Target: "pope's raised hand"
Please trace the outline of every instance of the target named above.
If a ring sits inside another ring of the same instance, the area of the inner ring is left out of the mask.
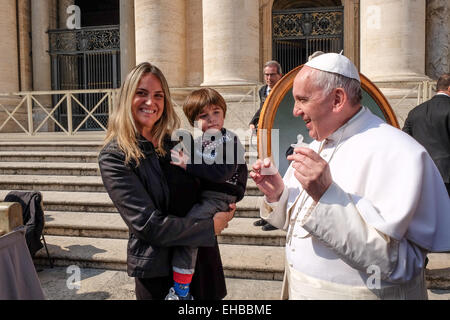
[[[313,200],[318,201],[326,191],[332,182],[331,172],[328,164],[321,156],[311,149],[302,147],[294,148],[294,153],[286,158],[290,161],[293,161],[292,166],[295,170],[294,175],[307,193],[311,196]]]
[[[255,182],[259,190],[264,193],[266,197],[268,202],[277,202],[279,199],[284,189],[284,183],[282,178],[275,166],[273,164],[270,158],[263,159],[265,160],[258,159],[252,166],[252,171],[250,172],[250,176]]]

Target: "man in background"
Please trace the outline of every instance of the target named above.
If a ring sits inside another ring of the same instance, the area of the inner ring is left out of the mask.
[[[266,84],[260,88],[259,93],[260,103],[260,107],[254,115],[252,119],[249,124],[249,128],[252,130],[256,130],[259,120],[261,111],[265,101],[271,90],[275,85],[283,76],[282,71],[281,65],[276,61],[272,60],[267,62],[264,66],[263,73],[264,71],[264,79]],[[263,219],[261,219],[254,222],[254,226],[262,226],[262,230],[267,231],[276,230],[276,228],[269,224]]]
[[[283,76],[282,71],[281,65],[276,61],[271,60],[267,62],[264,66],[263,73],[264,71],[264,79],[266,84],[260,88],[259,93],[260,103],[260,107],[254,115],[252,119],[249,124],[250,129],[255,130],[257,127],[260,116],[261,111],[264,103],[271,90],[275,85]]]
[[[433,98],[419,105],[409,112],[402,130],[410,135],[426,148],[428,152],[435,163],[443,179],[450,197],[450,73],[445,73],[437,80],[437,93]]]

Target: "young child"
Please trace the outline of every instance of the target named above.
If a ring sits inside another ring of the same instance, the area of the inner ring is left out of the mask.
[[[191,155],[180,154],[178,151],[172,150],[172,164],[179,166],[200,179],[203,190],[200,201],[190,211],[187,216],[202,219],[211,218],[216,212],[229,211],[229,204],[238,202],[243,198],[246,187],[248,172],[244,157],[245,150],[236,135],[223,127],[227,107],[224,99],[216,90],[209,88],[204,88],[192,92],[186,99],[183,106],[183,110],[191,125],[200,128],[204,133],[194,141],[191,136]],[[175,247],[172,262],[173,269],[174,285],[170,290],[165,300],[193,300],[192,296],[189,292],[189,288],[194,272],[198,249],[190,247]]]

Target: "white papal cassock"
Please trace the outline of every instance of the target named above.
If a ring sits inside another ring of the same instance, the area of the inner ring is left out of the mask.
[[[284,177],[285,188],[279,202],[269,203],[264,199],[261,209],[261,217],[280,229],[287,230],[285,288],[283,298],[288,291],[290,299],[421,299],[427,297],[423,271],[427,252],[450,251],[450,200],[439,172],[425,149],[407,134],[385,123],[363,106],[353,118],[322,142],[314,141],[309,146],[329,163],[333,182],[317,204],[307,195],[294,175],[294,169],[290,165]]]

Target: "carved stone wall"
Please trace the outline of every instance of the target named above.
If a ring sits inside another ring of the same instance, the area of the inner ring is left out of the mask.
[[[437,79],[441,74],[450,72],[450,3],[446,0],[428,0],[427,3],[426,43],[426,75],[433,79]]]

